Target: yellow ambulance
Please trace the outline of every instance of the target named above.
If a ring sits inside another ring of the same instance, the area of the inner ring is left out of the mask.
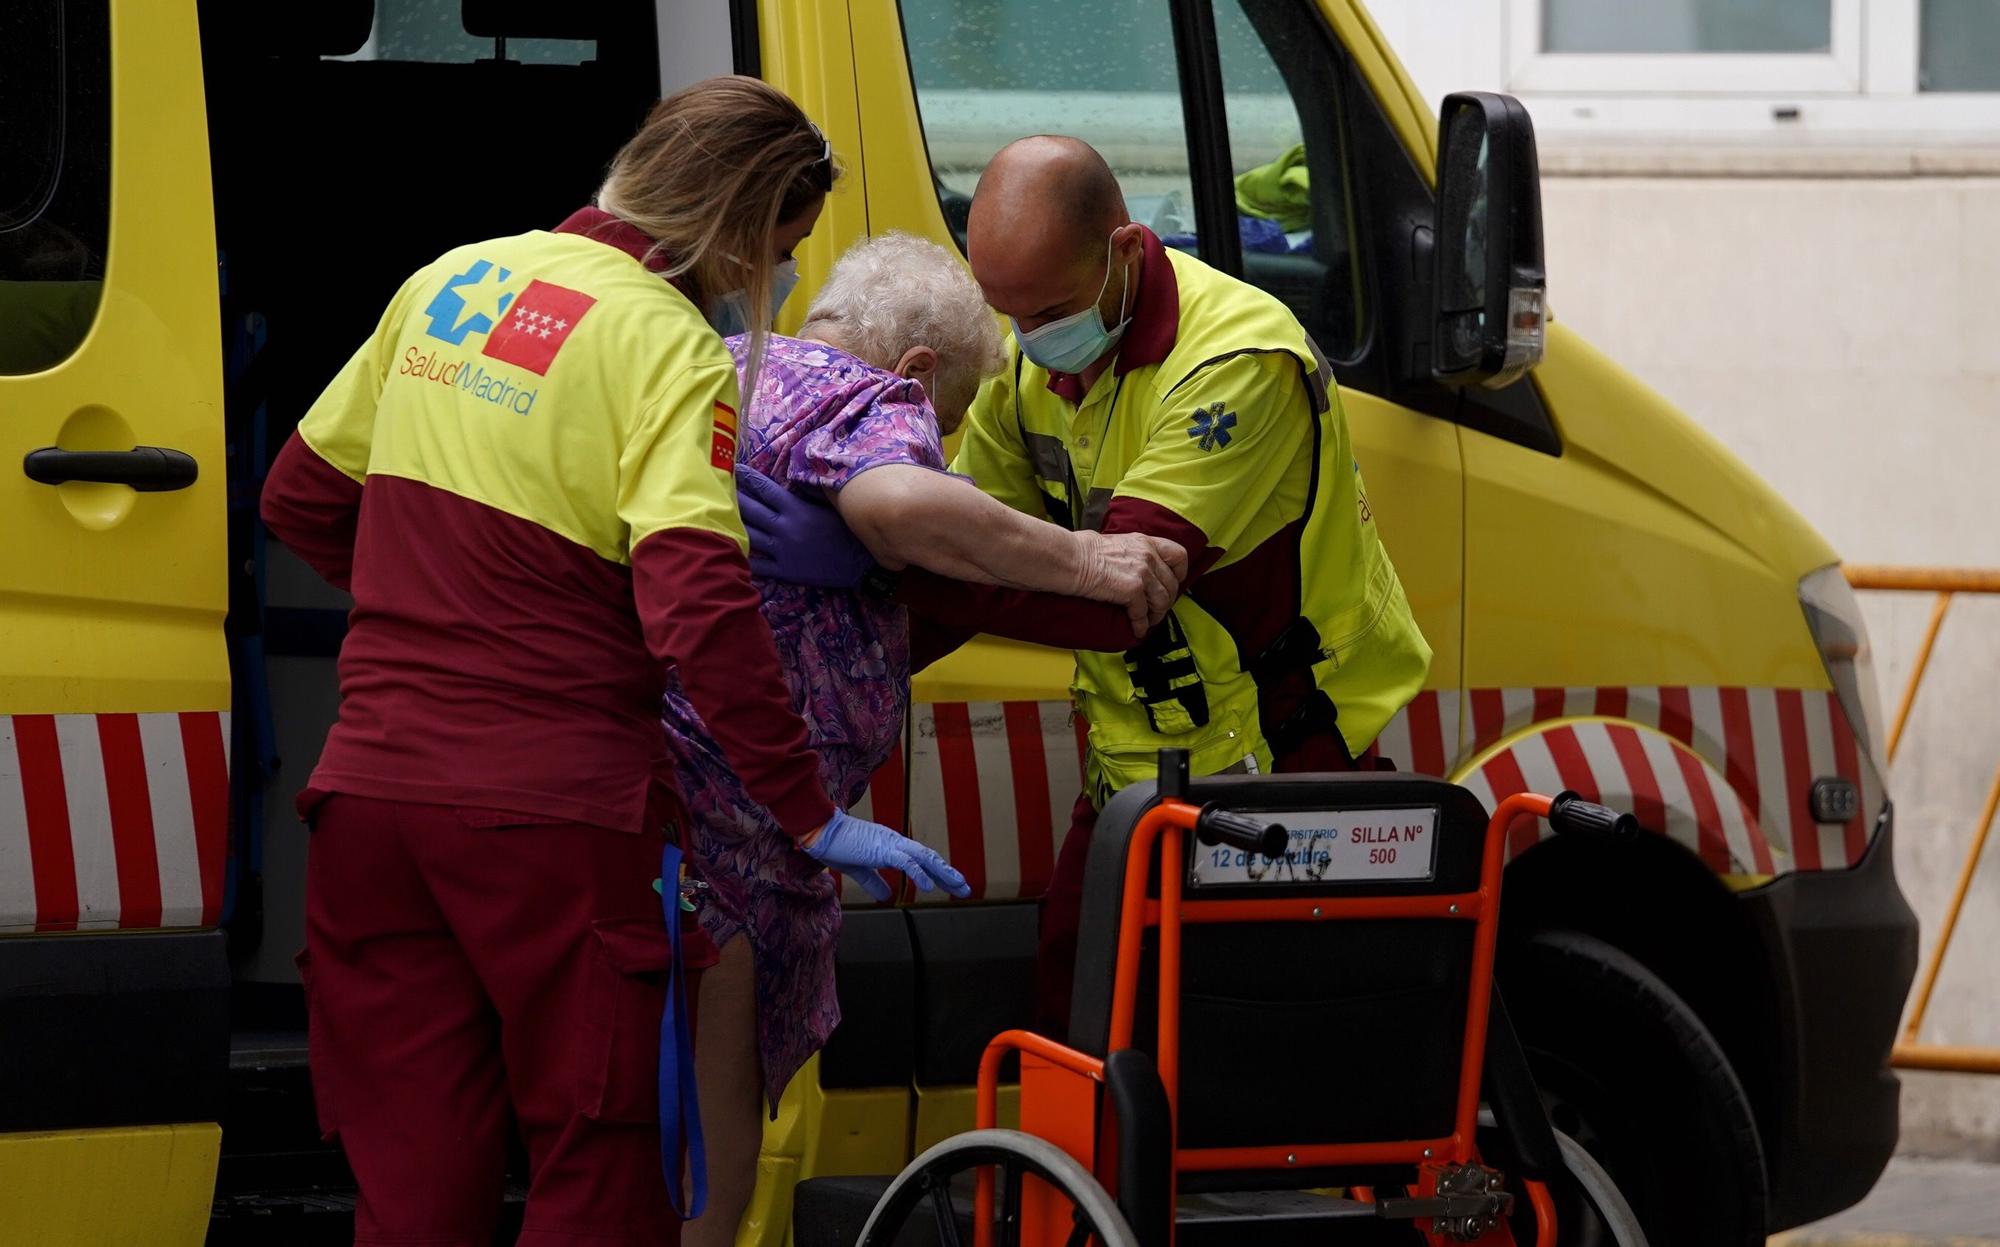
[[[1746,1243],[1853,1203],[1870,1187],[1896,1140],[1898,1090],[1886,1056],[1914,963],[1915,923],[1892,874],[1882,726],[1862,620],[1827,544],[1723,447],[1555,319],[1538,367],[1504,386],[1505,358],[1459,340],[1465,308],[1441,307],[1438,256],[1529,247],[1475,193],[1494,168],[1435,169],[1437,122],[1357,0],[615,0],[554,4],[514,0],[12,0],[0,15],[0,459],[19,468],[0,489],[0,1243],[344,1242],[352,1180],[312,1125],[296,975],[305,837],[288,811],[334,712],[344,601],[259,531],[254,500],[269,458],[408,272],[457,243],[552,225],[589,197],[609,156],[662,91],[731,68],[770,79],[819,119],[849,172],[802,255],[806,289],[856,237],[895,228],[954,244],[984,160],[1011,137],[1055,130],[1092,141],[1120,175],[1133,213],[1168,241],[1283,298],[1333,361],[1375,514],[1436,657],[1427,687],[1382,736],[1383,754],[1480,794],[1572,788],[1632,812],[1654,834],[1630,845],[1513,839],[1501,977],[1557,1124],[1598,1153],[1661,1243]],[[896,1172],[916,1149],[967,1125],[979,1047],[1029,1008],[1036,911],[1080,775],[1066,654],[983,641],[920,675],[905,750],[872,786],[867,811],[943,848],[977,885],[971,902],[849,909],[839,969],[846,1022],[772,1123],[744,1242],[786,1242],[793,1184],[808,1176]],[[1389,1053],[1328,1057],[1322,1078],[1375,1078]],[[1529,176],[1508,219],[1537,211]]]

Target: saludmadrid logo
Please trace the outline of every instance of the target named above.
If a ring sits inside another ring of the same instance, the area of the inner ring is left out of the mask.
[[[523,290],[512,289],[515,273],[489,260],[479,259],[444,283],[425,308],[427,337],[461,348],[475,335],[483,340],[479,356],[507,363],[545,377],[561,349],[597,299],[586,293],[532,278]],[[398,374],[460,389],[463,393],[526,416],[531,413],[540,389],[528,389],[514,377],[470,359],[446,357],[435,347],[428,352],[411,345],[401,361]]]
[[[526,390],[505,374],[490,370],[483,364],[469,360],[444,358],[441,352],[424,352],[412,345],[407,350],[398,370],[398,374],[457,388],[471,396],[509,409],[523,416],[530,415],[540,389]]]

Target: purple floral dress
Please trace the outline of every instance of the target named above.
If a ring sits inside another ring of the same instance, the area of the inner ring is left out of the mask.
[[[690,817],[693,869],[709,886],[698,916],[718,947],[741,933],[749,937],[755,962],[759,1044],[765,1088],[773,1111],[790,1076],[824,1043],[840,1017],[834,991],[834,948],[841,918],[835,878],[793,845],[769,813],[750,798],[671,675],[662,713]],[[770,336],[755,396],[746,403],[739,432],[739,460],[803,495],[824,499],[867,469],[891,463],[946,469],[936,419],[920,386],[821,343]],[[909,686],[908,626],[902,609],[852,593],[758,579],[757,584],[795,710],[805,719],[828,795],[843,810],[855,803],[899,743]],[[746,339],[728,340],[740,370],[746,358]]]

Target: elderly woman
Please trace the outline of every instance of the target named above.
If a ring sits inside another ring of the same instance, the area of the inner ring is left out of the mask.
[[[748,494],[779,489],[828,501],[885,568],[918,567],[944,576],[1094,599],[1128,615],[1135,636],[1158,620],[1186,568],[1183,550],[1170,542],[1071,531],[1022,515],[947,472],[940,437],[956,428],[982,381],[1003,366],[1002,340],[979,290],[955,255],[912,236],[892,234],[856,244],[834,267],[796,337],[771,336],[752,391],[746,377],[737,470]],[[670,686],[663,715],[690,811],[700,919],[724,958],[701,982],[697,1063],[710,1158],[711,1209],[684,1231],[688,1244],[729,1243],[754,1183],[761,1106],[775,1104],[791,1075],[824,1042],[839,1018],[833,987],[834,945],[841,917],[834,883],[818,862],[798,851],[728,768],[685,695]],[[828,795],[842,809],[854,803],[898,743],[909,689],[908,620],[904,608],[881,596],[758,579],[757,584],[796,709],[806,721]],[[848,873],[878,901],[891,891],[872,871]],[[742,368],[749,344],[739,337],[730,343]]]

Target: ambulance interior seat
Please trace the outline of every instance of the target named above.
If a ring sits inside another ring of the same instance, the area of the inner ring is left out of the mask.
[[[1189,925],[1183,937],[1180,1146],[1208,1147],[1357,1142],[1446,1136],[1452,1129],[1471,954],[1472,924],[1451,919]],[[1431,777],[1374,773],[1299,777],[1218,777],[1195,781],[1191,800],[1246,811],[1437,807],[1435,879],[1388,884],[1301,883],[1254,887],[1247,895],[1327,897],[1464,892],[1477,887],[1487,814],[1465,789]],[[1182,1244],[1324,1242],[1329,1230],[1300,1209],[1299,1191],[1354,1182],[1403,1180],[1394,1170],[1287,1170],[1182,1175]],[[1106,1057],[1125,865],[1138,815],[1152,802],[1154,785],[1147,781],[1121,792],[1104,810],[1087,859],[1069,1046]],[[890,1177],[813,1178],[797,1187],[793,1224],[798,1247],[850,1247]],[[1157,1126],[1132,1121],[1107,1129],[1101,1146],[1115,1148],[1122,1208],[1143,1242],[1161,1242],[1165,1184],[1156,1172],[1165,1153]],[[1148,931],[1143,941],[1135,1046],[1150,1059],[1155,1050],[1157,931]],[[1363,1220],[1344,1224],[1342,1243],[1407,1242],[1408,1227]],[[1151,1059],[1133,1064],[1152,1087],[1105,1091],[1107,1106],[1164,1102]],[[1240,1217],[1256,1215],[1260,1192],[1282,1192],[1290,1222],[1250,1229]],[[906,1230],[899,1245],[937,1242],[926,1224]],[[960,1201],[961,1232],[969,1232],[969,1201]],[[1156,870],[1148,895],[1159,894]]]

